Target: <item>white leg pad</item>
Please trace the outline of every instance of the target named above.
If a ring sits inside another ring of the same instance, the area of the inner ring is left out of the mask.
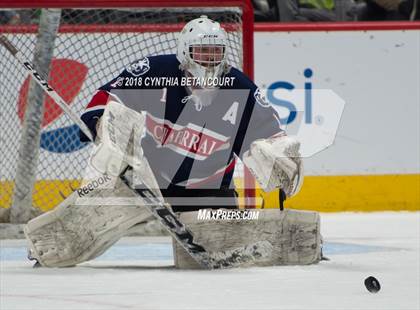
[[[319,262],[321,258],[321,247],[320,218],[318,212],[292,210],[264,209],[254,209],[260,212],[258,220],[197,220],[197,212],[186,212],[180,214],[180,220],[187,225],[194,235],[194,240],[210,251],[224,251],[234,249],[255,242],[267,240],[274,246],[273,254],[266,259],[254,262],[254,266],[295,265],[305,265]],[[176,267],[182,269],[196,269],[201,268],[177,243],[173,242],[174,255]]]
[[[93,198],[91,205],[80,205],[76,203],[79,195],[76,190],[69,197],[53,210],[42,215],[30,221],[25,227],[24,231],[30,246],[31,256],[37,259],[42,266],[51,267],[61,267],[72,266],[92,259],[100,255],[123,236],[132,226],[146,221],[152,217],[151,213],[144,207],[140,205],[133,206],[123,205],[104,205],[96,204]],[[114,189],[93,190],[87,196],[94,198],[117,197],[134,197],[132,190],[118,179]]]

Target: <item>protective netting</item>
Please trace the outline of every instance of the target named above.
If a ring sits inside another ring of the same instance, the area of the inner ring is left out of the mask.
[[[222,23],[228,32],[229,43],[228,56],[229,64],[242,69],[243,61],[242,30],[242,14],[239,8],[202,8],[191,8],[69,9],[62,9],[59,32],[55,41],[52,63],[49,72],[49,82],[68,103],[73,111],[80,115],[97,88],[105,83],[122,71],[126,65],[144,56],[175,53],[177,33],[186,22],[201,15],[205,15]],[[36,166],[35,183],[32,195],[32,205],[45,211],[54,207],[72,192],[78,185],[86,167],[91,146],[80,142],[78,136],[78,128],[49,97],[44,99],[43,117],[41,123],[41,135],[39,144],[39,159]],[[29,76],[18,62],[10,55],[6,49],[0,46],[0,79],[2,90],[0,101],[1,110],[0,131],[1,176],[0,183],[0,207],[8,209],[12,204],[17,166],[26,160],[19,153],[21,138],[24,127],[24,114],[28,102]],[[14,14],[14,19],[0,18],[0,30],[17,48],[25,59],[36,63],[34,56],[41,10],[29,9],[0,11]]]

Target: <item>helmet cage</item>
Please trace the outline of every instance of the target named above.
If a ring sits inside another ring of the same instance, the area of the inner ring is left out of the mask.
[[[221,64],[225,58],[225,54],[226,46],[222,44],[193,44],[189,46],[189,57],[196,63],[204,67],[208,68],[215,67]]]
[[[219,23],[209,20],[207,17],[203,16],[198,19],[192,21],[187,24],[181,32],[178,44],[177,57],[180,62],[180,68],[184,70],[194,77],[207,79],[221,77],[223,73],[227,73],[231,67],[227,63],[228,46],[227,41],[227,35],[224,29],[220,27]]]

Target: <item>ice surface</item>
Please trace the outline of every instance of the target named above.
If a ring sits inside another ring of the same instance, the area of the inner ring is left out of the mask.
[[[32,268],[32,263],[26,260],[25,242],[8,240],[0,242],[0,309],[60,309],[250,309],[420,309],[420,213],[401,213],[346,213],[321,215],[322,231],[325,242],[325,254],[332,260],[309,266],[287,266],[207,271],[174,270],[171,243],[166,237],[124,238],[101,257],[77,267],[60,269]],[[383,285],[381,291],[376,294],[368,293],[362,281],[371,274]]]

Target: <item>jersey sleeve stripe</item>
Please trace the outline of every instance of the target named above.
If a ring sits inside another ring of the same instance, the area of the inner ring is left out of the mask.
[[[88,105],[87,106],[86,111],[87,111],[96,107],[98,107],[102,106],[102,108],[106,105],[109,99],[110,94],[106,91],[102,90],[98,90],[92,98]]]
[[[87,125],[91,132],[94,139],[96,136],[96,124],[98,120],[102,115],[104,111],[106,105],[109,99],[110,94],[103,90],[98,90],[92,98],[83,114],[81,116],[81,120]],[[81,142],[85,142],[89,141],[88,137],[81,131],[79,131],[79,135]]]

